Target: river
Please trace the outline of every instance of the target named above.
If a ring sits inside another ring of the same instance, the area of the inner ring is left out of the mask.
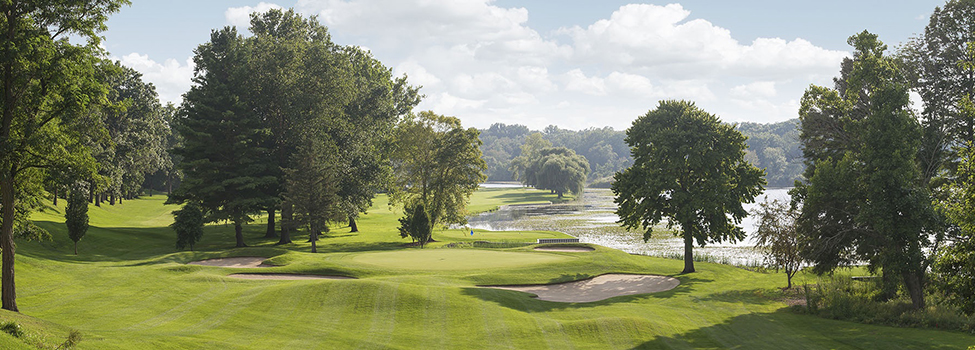
[[[579,238],[581,242],[597,244],[635,254],[673,258],[680,258],[683,254],[683,240],[674,236],[661,225],[647,242],[643,242],[643,231],[630,232],[619,226],[615,212],[617,207],[613,201],[613,193],[607,189],[590,189],[586,188],[581,199],[569,203],[548,205],[512,206],[505,206],[496,211],[482,214],[469,218],[469,226],[473,228],[498,231],[547,230],[563,232]],[[756,266],[762,262],[761,254],[754,248],[754,244],[747,238],[743,241],[709,244],[704,247],[695,246],[694,251],[696,256],[712,262],[746,266]],[[766,198],[788,200],[788,188],[768,189],[758,197],[756,203],[746,204],[745,208],[751,212]],[[746,233],[755,232],[756,220],[750,215],[741,224]]]

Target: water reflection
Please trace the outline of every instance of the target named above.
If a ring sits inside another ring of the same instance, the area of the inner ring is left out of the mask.
[[[620,219],[615,213],[616,207],[611,190],[606,189],[586,189],[580,200],[563,204],[505,206],[496,211],[482,214],[469,218],[470,228],[498,231],[543,230],[564,232],[578,238],[583,242],[596,244],[621,250],[633,254],[670,257],[680,257],[683,252],[683,241],[660,227],[647,243],[643,241],[643,231],[633,232],[622,229],[616,222]],[[705,247],[695,247],[695,255],[710,255],[712,261],[742,265],[755,265],[761,262],[761,257],[754,247],[753,243],[747,239],[741,242],[727,242],[716,244],[709,244]],[[766,198],[788,200],[787,189],[769,189],[756,199],[760,202]],[[754,232],[757,221],[752,217],[748,217],[741,223],[746,233]],[[758,207],[757,203],[746,205],[747,210],[751,211]]]

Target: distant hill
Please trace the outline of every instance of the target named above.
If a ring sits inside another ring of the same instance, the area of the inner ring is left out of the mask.
[[[805,168],[799,145],[797,124],[798,126],[798,118],[773,124],[745,123],[739,123],[738,130],[748,137],[747,142],[746,159],[753,164],[760,168],[766,169],[767,173],[766,177],[769,187],[787,187],[792,186],[795,180],[800,179]]]
[[[561,129],[556,126],[549,126],[540,131],[534,131],[523,125],[509,125],[497,123],[481,131],[483,157],[488,166],[487,173],[489,181],[503,181],[512,180],[511,172],[507,170],[511,160],[520,155],[520,147],[530,133],[539,132],[556,147],[566,147],[584,156],[589,160],[591,171],[589,177],[589,181],[607,178],[632,164],[629,148],[625,142],[625,130],[617,131],[610,127],[585,129],[578,131]],[[746,159],[760,168],[766,169],[769,186],[782,187],[791,186],[794,180],[798,179],[804,168],[799,150],[797,125],[798,119],[772,124],[742,123],[738,125],[739,130],[749,138]]]

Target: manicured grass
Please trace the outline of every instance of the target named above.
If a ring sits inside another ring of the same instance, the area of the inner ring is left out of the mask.
[[[248,248],[228,249],[233,243],[233,227],[221,224],[209,226],[196,252],[174,250],[174,234],[167,228],[174,206],[162,206],[164,198],[157,195],[111,207],[92,208],[91,229],[79,246],[79,256],[73,255],[60,212],[35,214],[34,219],[54,234],[54,242],[19,242],[17,266],[18,300],[22,314],[0,312],[0,321],[15,320],[50,349],[63,341],[70,329],[80,330],[85,337],[77,349],[140,349],[485,348],[595,348],[876,349],[956,349],[975,344],[974,336],[960,333],[860,325],[795,314],[774,297],[785,278],[780,274],[760,274],[724,265],[697,263],[698,273],[678,276],[682,261],[636,256],[602,247],[587,253],[536,252],[530,246],[504,249],[443,248],[447,243],[482,240],[527,242],[562,235],[554,232],[492,232],[456,230],[435,231],[437,242],[425,248],[406,247],[396,228],[401,209],[389,210],[384,197],[377,198],[374,208],[359,221],[359,233],[348,233],[348,228],[337,227],[319,242],[320,254],[311,254],[307,236],[294,236],[295,244],[276,247],[276,239],[265,239],[261,219],[245,228]],[[535,300],[525,293],[475,287],[488,284],[526,284],[570,281],[607,273],[645,273],[674,276],[682,282],[677,288],[663,293],[618,297],[591,303],[560,303]],[[355,280],[259,281],[225,277],[232,273],[257,271],[188,265],[184,263],[216,256],[266,256],[279,267],[263,268],[259,272],[329,274],[359,277]],[[472,211],[491,210],[499,205],[555,200],[555,195],[524,189],[487,189],[475,194]],[[0,348],[31,348],[14,338],[0,333]]]

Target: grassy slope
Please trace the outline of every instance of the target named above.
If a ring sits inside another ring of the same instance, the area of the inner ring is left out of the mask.
[[[0,312],[0,320],[15,320],[33,331],[44,344],[58,344],[70,328],[82,330],[85,338],[78,349],[289,348],[656,348],[831,348],[838,349],[961,348],[975,343],[975,337],[957,333],[870,326],[821,319],[783,311],[785,305],[760,296],[783,283],[783,276],[753,273],[728,266],[698,263],[699,273],[683,276],[674,274],[682,269],[681,261],[635,256],[600,247],[592,253],[535,252],[529,247],[506,249],[436,249],[436,245],[465,240],[532,241],[536,238],[558,236],[552,232],[476,233],[473,238],[461,230],[434,233],[439,243],[427,249],[404,248],[395,228],[399,210],[390,211],[383,197],[360,222],[360,234],[338,228],[319,244],[324,253],[313,255],[303,237],[296,237],[293,245],[281,247],[263,238],[263,227],[257,223],[246,228],[249,248],[232,249],[232,226],[211,225],[196,252],[175,252],[173,234],[166,226],[171,219],[160,195],[115,206],[90,209],[92,227],[79,246],[80,255],[74,256],[58,212],[34,215],[55,236],[54,242],[20,243],[18,253],[19,304],[24,315]],[[620,297],[593,303],[569,304],[535,300],[520,292],[476,288],[483,284],[543,283],[573,280],[610,272],[673,275],[683,282],[675,290],[655,294]],[[256,281],[227,278],[226,274],[253,270],[192,266],[183,263],[213,256],[265,255],[280,266],[259,271],[354,275],[359,280],[293,281]],[[472,211],[490,210],[498,205],[553,200],[552,196],[536,191],[496,188],[476,193]],[[0,333],[0,349],[18,341]]]

